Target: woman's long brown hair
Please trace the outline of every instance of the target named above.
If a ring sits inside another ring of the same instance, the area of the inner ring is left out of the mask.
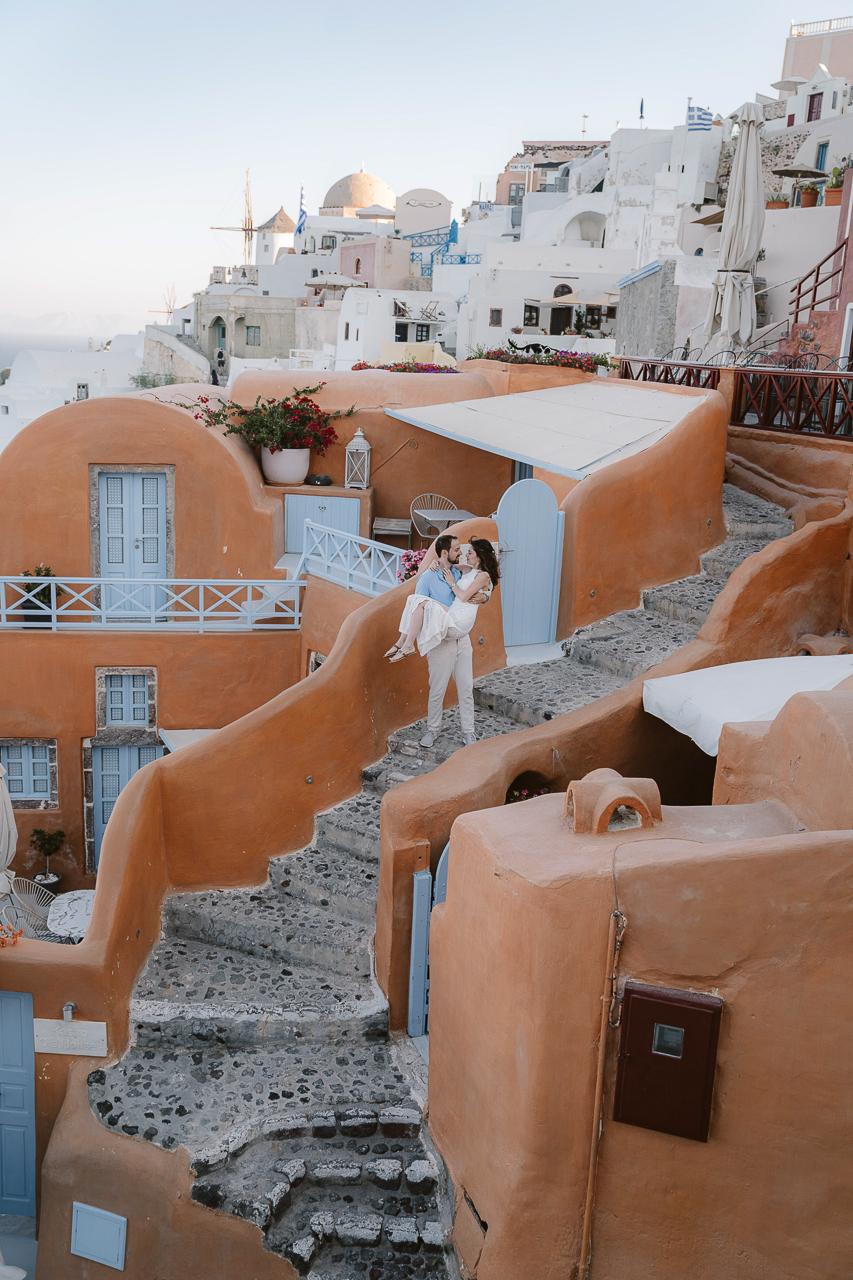
[[[493,587],[497,585],[500,575],[498,559],[491,542],[484,538],[472,538],[470,542],[480,562],[480,567],[489,574]]]

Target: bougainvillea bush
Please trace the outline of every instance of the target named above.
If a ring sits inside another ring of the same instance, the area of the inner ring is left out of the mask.
[[[484,359],[516,364],[526,364],[578,369],[586,373],[595,373],[598,366],[610,367],[609,356],[565,351],[550,351],[537,354],[510,348],[493,348],[472,352],[472,358]]]
[[[416,576],[426,551],[424,550],[408,550],[403,552],[400,567],[397,571],[397,577],[400,582],[406,581]]]
[[[193,415],[207,427],[226,426],[225,434],[239,434],[251,447],[268,449],[272,453],[287,449],[310,449],[319,456],[324,456],[327,450],[338,438],[332,422],[338,418],[352,416],[355,406],[346,411],[325,412],[310,397],[322,389],[325,382],[278,399],[258,397],[254,405],[248,410],[231,401],[215,409],[210,407],[210,397],[199,396],[199,411]]]
[[[404,373],[454,373],[458,371],[452,366],[429,363],[423,363],[412,360],[406,360],[389,364],[371,365],[366,362],[357,362],[352,367],[353,371],[373,369]]]

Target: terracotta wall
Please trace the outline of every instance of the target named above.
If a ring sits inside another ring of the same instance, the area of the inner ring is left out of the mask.
[[[23,876],[43,869],[43,859],[28,847],[33,827],[65,831],[67,840],[50,865],[63,875],[62,891],[94,885],[94,877],[85,872],[82,741],[96,734],[95,667],[152,667],[156,669],[158,728],[218,728],[242,717],[298,681],[301,674],[301,639],[299,631],[270,630],[251,633],[171,633],[165,627],[156,632],[117,633],[106,628],[90,632],[0,631],[0,736],[56,738],[59,808],[42,810],[23,809],[15,811],[20,841],[13,869]]]
[[[390,518],[407,518],[413,499],[423,493],[440,493],[461,508],[486,518],[494,512],[504,491],[513,482],[513,464],[508,460],[409,425],[387,415],[384,408],[401,408],[488,397],[494,393],[487,379],[479,374],[396,374],[368,371],[296,374],[244,372],[235,382],[231,397],[242,405],[253,405],[258,395],[278,397],[322,381],[325,388],[313,397],[322,408],[330,410],[358,407],[355,415],[336,424],[341,443],[332,446],[324,458],[312,458],[311,469],[331,476],[335,484],[342,484],[345,476],[345,446],[359,427],[371,446],[371,482],[375,490],[375,516]]]
[[[666,803],[707,803],[711,799],[715,761],[642,708],[642,679],[636,679],[608,697],[535,728],[478,743],[428,775],[399,785],[382,800],[382,844],[376,942],[377,976],[391,1003],[392,1026],[403,1029],[407,1018],[413,870],[436,864],[456,818],[462,814],[500,804],[515,777],[533,770],[557,788],[597,767],[612,767],[627,776],[653,776]],[[807,633],[824,634],[839,625],[843,608],[850,608],[850,555],[853,503],[848,503],[842,516],[811,525],[753,555],[731,575],[696,640],[652,670],[658,676],[722,663],[794,653],[798,636]]]
[[[809,520],[820,520],[838,513],[850,489],[853,478],[853,442],[839,438],[795,435],[749,427],[730,426],[728,434],[727,477],[739,487],[780,505],[790,512],[797,528]]]
[[[478,1280],[525,1276],[556,1280],[584,1274],[579,1257],[593,1120],[596,1063],[610,916],[617,904],[629,921],[620,959],[620,978],[720,995],[724,1004],[709,1140],[707,1145],[612,1121],[618,1033],[608,1034],[600,1146],[592,1223],[592,1280],[628,1276],[633,1280],[750,1280],[845,1275],[853,1247],[853,1231],[842,1207],[853,1189],[853,1162],[844,1125],[838,1123],[853,1081],[846,1029],[853,1007],[844,940],[851,928],[852,833],[779,834],[797,825],[765,807],[680,812],[687,831],[670,830],[680,811],[664,810],[662,827],[581,840],[566,829],[561,796],[547,798],[461,818],[454,827],[446,904],[432,915],[431,934],[430,1126],[461,1201],[466,1194],[488,1231],[463,1212],[457,1236],[465,1262]]]
[[[3,512],[3,537],[0,543],[0,574],[13,576],[44,561],[57,576],[92,577],[92,536],[90,530],[90,466],[137,465],[175,468],[174,574],[175,578],[284,577],[273,567],[285,549],[282,503],[264,495],[262,477],[252,452],[241,440],[205,428],[185,411],[140,399],[105,397],[68,405],[38,418],[12,440],[0,455],[0,506]]]

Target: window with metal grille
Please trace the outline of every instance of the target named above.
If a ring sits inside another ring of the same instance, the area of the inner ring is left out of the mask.
[[[429,341],[430,333],[429,324],[416,324],[416,342],[420,343]]]
[[[509,205],[520,205],[523,201],[525,188],[523,183],[511,183],[509,187]]]
[[[48,744],[22,743],[8,743],[0,747],[0,762],[6,770],[5,780],[10,797],[13,801],[27,799],[50,799],[49,753]]]
[[[106,483],[107,554],[108,564],[122,564],[124,560],[124,524],[123,493],[124,479],[120,477],[108,477]]]
[[[107,705],[107,724],[134,724],[147,726],[149,718],[148,705],[148,677],[143,674],[109,674],[106,679]]]
[[[260,326],[246,326],[246,344],[249,345],[260,346]]]
[[[490,309],[490,319],[489,321],[490,327],[502,327],[502,309]]]
[[[540,308],[537,306],[525,304],[524,311],[523,325],[526,327],[535,327],[539,325]]]

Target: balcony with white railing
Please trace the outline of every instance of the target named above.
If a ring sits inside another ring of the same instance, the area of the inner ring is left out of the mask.
[[[304,524],[304,550],[296,572],[297,579],[309,573],[343,585],[349,589],[370,596],[376,596],[398,585],[397,575],[402,559],[403,551],[369,539],[346,533],[306,520]]]
[[[132,631],[154,628],[198,633],[299,628],[301,620],[300,590],[307,584],[297,575],[295,579],[268,581],[237,579],[232,580],[60,578],[0,577],[0,630],[38,629],[48,631],[87,631],[105,628]]]
[[[821,34],[828,34],[836,31],[847,30],[853,27],[853,16],[849,16],[827,20],[804,23],[791,23],[790,37],[810,36]]]

